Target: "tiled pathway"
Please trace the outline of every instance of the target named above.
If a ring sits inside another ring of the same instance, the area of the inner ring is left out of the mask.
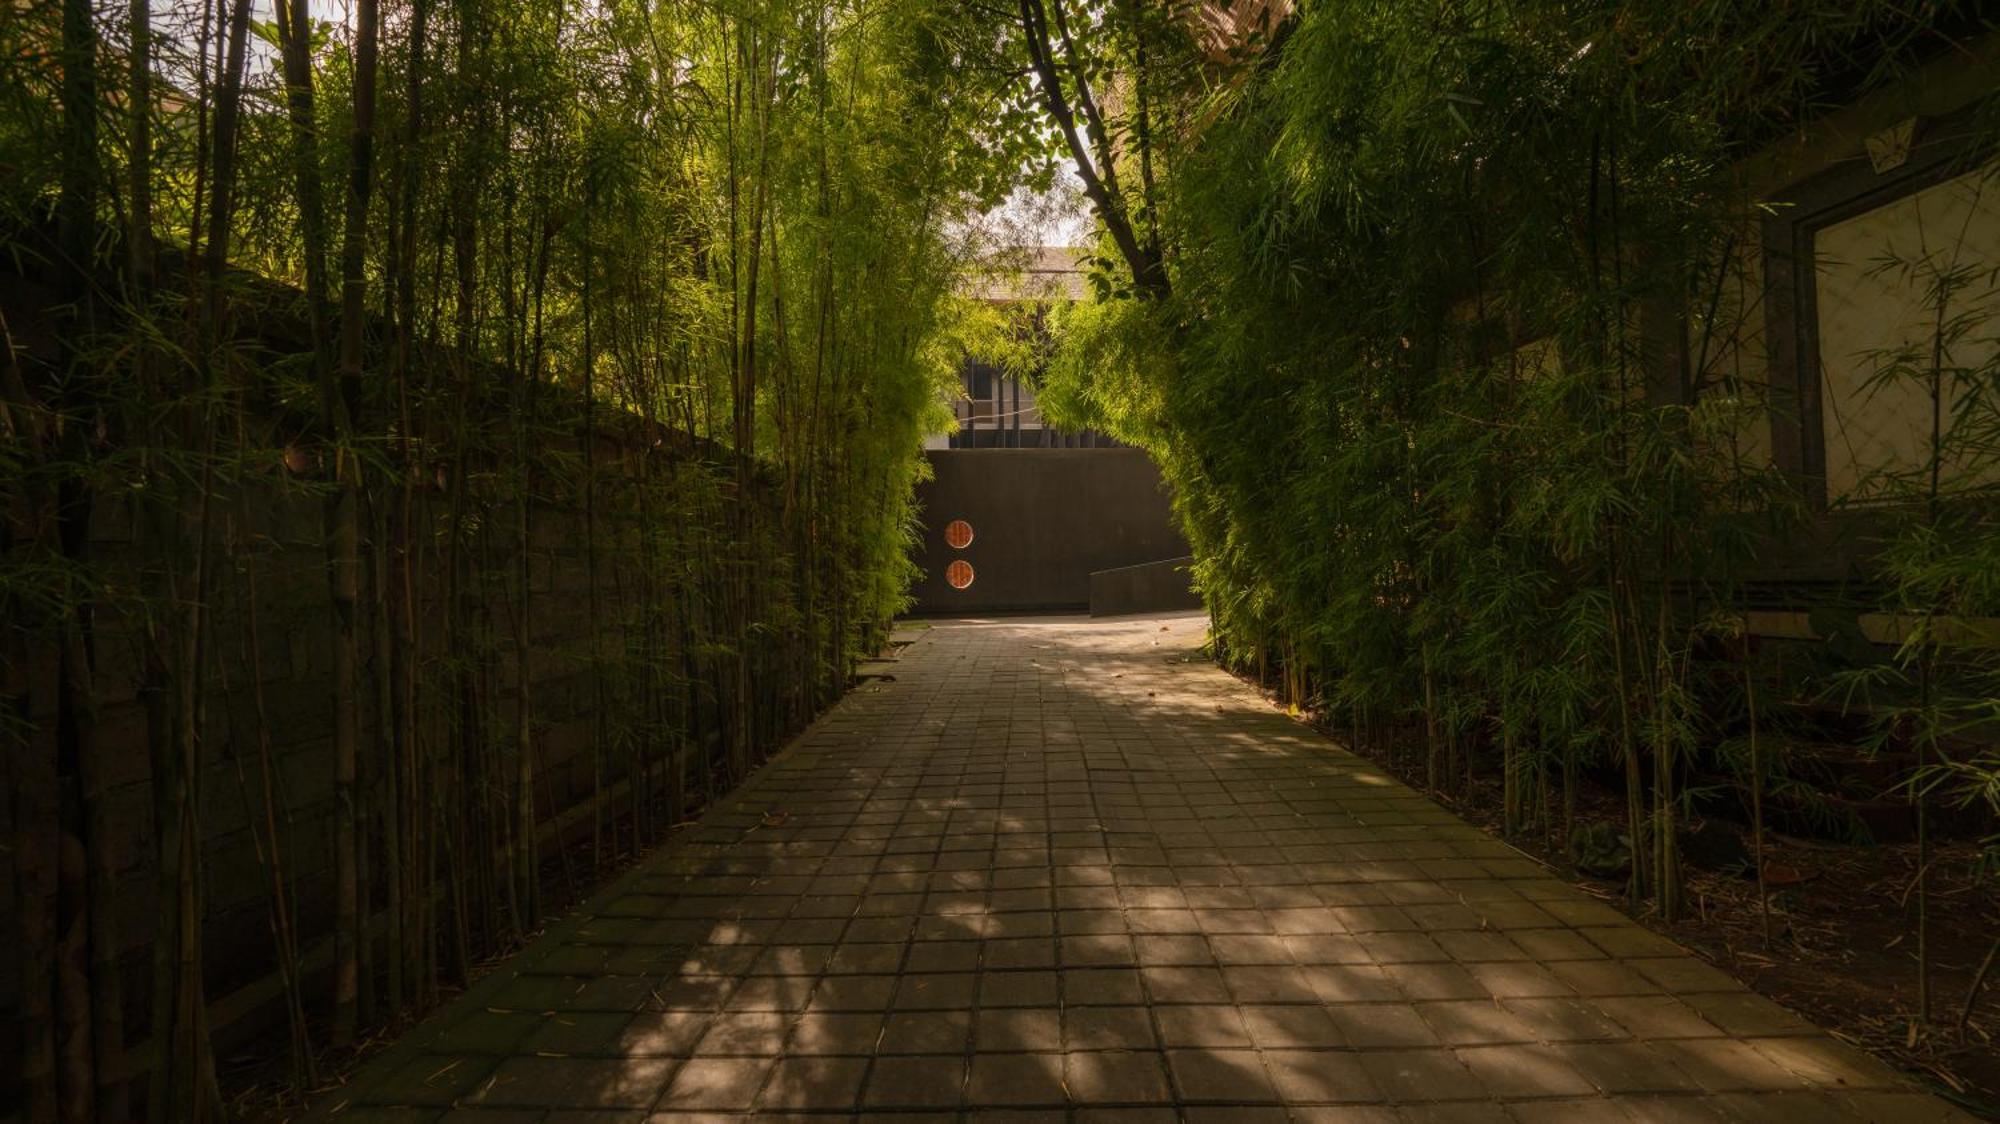
[[[1136,1120],[1938,1120],[1953,1114],[1887,1070],[1597,902],[1281,714],[1192,654],[1205,622],[1185,617],[939,625],[908,649],[889,680],[865,684],[698,827],[369,1066],[321,1110],[368,1121],[669,1121],[727,1114]]]

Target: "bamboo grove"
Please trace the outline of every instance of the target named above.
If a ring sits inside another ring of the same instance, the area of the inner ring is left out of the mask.
[[[294,1086],[311,1087],[321,1063],[463,982],[607,869],[670,832],[840,693],[902,603],[919,447],[952,370],[964,218],[995,201],[1018,157],[974,128],[983,106],[918,6],[758,0],[703,4],[362,0],[340,10],[298,0],[136,0],[128,6],[24,0],[0,18],[0,162],[5,377],[0,382],[0,615],[5,621],[4,735],[19,1069],[0,1084],[33,1121],[221,1119],[229,1049],[276,1025]]]
[[[1993,268],[1940,231],[1920,253],[1870,249],[1866,269],[1921,291],[1922,332],[1871,357],[1871,389],[1913,388],[1924,418],[1918,456],[1865,479],[1864,565],[1833,582],[1800,581],[1799,555],[1829,549],[1808,483],[1775,465],[1761,419],[1793,409],[1763,379],[1754,233],[1775,212],[1756,197],[1754,156],[1824,113],[1893,84],[1911,67],[1990,32],[1974,8],[1954,6],[1501,2],[1244,4],[1234,40],[1171,7],[1024,0],[999,33],[1038,68],[1047,120],[1065,136],[1099,224],[1098,301],[1070,314],[1041,401],[1053,414],[1147,447],[1169,478],[1213,621],[1214,655],[1386,755],[1441,795],[1497,784],[1508,833],[1548,840],[1550,854],[1621,871],[1631,901],[1670,922],[1685,914],[1680,833],[1699,808],[1749,823],[1761,898],[1764,832],[1772,804],[1847,831],[1787,754],[1801,723],[1846,723],[1856,758],[1896,762],[1889,791],[1913,803],[1920,850],[1940,813],[1990,834],[2000,807],[2000,664],[1962,626],[2000,613],[2000,391]],[[1916,1025],[1963,1023],[1978,993],[1934,996],[1925,940],[1931,858],[1920,854],[1910,892]],[[1998,133],[1990,95],[1966,123],[1975,191],[2000,192],[1987,152]],[[1747,635],[1750,613],[1809,611],[1821,640],[1787,645]],[[1623,797],[1617,823],[1578,807],[1589,785]],[[1866,612],[1902,622],[1888,644],[1863,638],[1855,620]]]

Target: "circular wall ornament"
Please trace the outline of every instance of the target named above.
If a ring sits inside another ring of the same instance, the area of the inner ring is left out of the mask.
[[[974,535],[973,529],[969,523],[962,519],[955,519],[947,525],[944,531],[945,540],[950,547],[956,550],[963,550],[973,541]]]
[[[963,590],[973,584],[975,574],[972,566],[963,559],[951,561],[945,572],[946,580],[951,587],[958,590]]]

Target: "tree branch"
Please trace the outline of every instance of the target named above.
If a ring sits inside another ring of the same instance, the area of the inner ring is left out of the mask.
[[[1141,246],[1118,195],[1101,174],[1078,132],[1076,117],[1063,90],[1053,56],[1046,13],[1040,0],[1018,0],[1025,43],[1050,115],[1061,132],[1074,161],[1084,189],[1130,270],[1136,287],[1142,295],[1156,299],[1167,297],[1171,291],[1160,259]],[[1077,61],[1074,45],[1065,34],[1064,43],[1073,64]],[[1077,65],[1080,91],[1088,96]],[[1107,151],[1105,163],[1108,170],[1110,161]]]

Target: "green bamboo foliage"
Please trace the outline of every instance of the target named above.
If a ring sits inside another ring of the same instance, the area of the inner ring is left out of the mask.
[[[230,990],[271,977],[291,1084],[310,1088],[336,1050],[421,1009],[539,927],[547,911],[690,819],[841,693],[905,602],[913,490],[957,353],[965,220],[1005,192],[1020,146],[977,138],[984,74],[966,68],[930,6],[735,0],[721,5],[403,0],[357,5],[344,24],[302,0],[20,6],[0,26],[0,203],[5,341],[0,423],[8,818],[24,1048],[0,1086],[34,1120],[223,1118],[209,1006]],[[216,909],[205,847],[239,830],[262,941]],[[108,822],[111,767],[150,749],[143,846]],[[145,704],[146,749],[99,737],[94,689],[127,682]],[[157,932],[118,932],[115,894],[159,901]],[[558,758],[558,715],[582,711],[584,747]],[[104,526],[130,528],[104,558],[91,545]]]
[[[1774,404],[1743,343],[1765,316],[1746,274],[1763,209],[1741,177],[1744,161],[1806,117],[1895,79],[1924,40],[1980,27],[1947,4],[1916,15],[1875,3],[1815,12],[1758,4],[1575,5],[1302,3],[1233,66],[1169,21],[1141,45],[1120,31],[1117,5],[1067,4],[1070,25],[1091,29],[1051,48],[1096,80],[1144,91],[1164,127],[1142,134],[1134,95],[1108,125],[1129,211],[1142,166],[1158,179],[1142,196],[1159,225],[1166,281],[1144,283],[1145,259],[1123,252],[1118,213],[1104,218],[1097,303],[1072,310],[1042,403],[1050,413],[1147,447],[1169,478],[1211,616],[1214,654],[1455,800],[1474,783],[1496,787],[1505,831],[1626,881],[1631,903],[1670,922],[1685,914],[1680,839],[1697,797],[1742,804],[1761,880],[1766,797],[1810,795],[1785,776],[1772,715],[1831,696],[1879,723],[1882,749],[1919,749],[1923,766],[1905,779],[1920,811],[1954,801],[1994,811],[1993,653],[1944,634],[1994,610],[1995,488],[1990,361],[1972,340],[1992,336],[1992,277],[1948,260],[1884,261],[1932,293],[1935,321],[1922,346],[1876,359],[1880,379],[1930,388],[1937,421],[1923,468],[1879,482],[1877,588],[1834,591],[1848,611],[1890,611],[1909,624],[1902,648],[1847,680],[1788,669],[1743,635],[1745,615],[1810,516],[1797,482],[1775,470],[1755,434]],[[1583,823],[1577,794],[1591,779],[1624,796],[1620,823]],[[1026,15],[1011,32],[1023,60],[1048,49]],[[1690,792],[1696,776],[1734,776],[1737,793]]]

